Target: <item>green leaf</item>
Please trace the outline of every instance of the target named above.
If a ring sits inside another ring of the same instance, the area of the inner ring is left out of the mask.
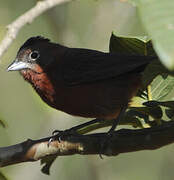
[[[174,84],[174,77],[173,77],[169,75],[163,74],[164,75],[160,75],[155,78],[152,83],[151,88],[152,86],[152,92],[151,90],[152,94],[153,100],[159,100],[157,101],[164,100],[165,100],[165,97],[173,90]]]
[[[47,157],[46,157],[42,159],[41,160],[41,165],[44,164],[41,170],[42,172],[43,173],[47,175],[50,175],[50,169],[54,161],[56,160],[57,156],[55,155]]]
[[[149,55],[155,55],[155,51],[153,50],[151,41],[150,40],[147,36],[141,37],[131,37],[119,36],[115,33],[117,32],[113,32],[110,39],[110,44],[109,46],[110,52],[117,52],[125,54],[132,54]]]
[[[143,73],[142,81],[143,85],[143,89],[145,89],[153,80],[154,79],[159,75],[163,73],[163,74],[165,73],[167,77],[169,74],[173,75],[171,71],[170,73],[160,62],[161,61],[154,61],[148,65]]]
[[[0,124],[4,129],[6,126],[6,125],[3,120],[0,120]]]
[[[154,103],[152,104],[156,103],[158,105],[165,106],[163,107],[168,107],[174,109],[174,101],[168,101],[162,102],[154,101],[150,101],[147,103]]]
[[[130,0],[135,4],[136,4],[138,9],[141,21],[147,31],[153,42],[153,46],[160,58],[162,63],[169,69],[172,70],[174,69],[174,9],[174,1],[170,0]]]
[[[2,172],[0,172],[0,180],[8,180]]]
[[[167,101],[163,102],[159,101],[150,101],[146,102],[143,104],[149,107],[159,106],[161,109],[163,113],[163,115],[164,116],[160,117],[166,120],[174,120],[174,101]]]

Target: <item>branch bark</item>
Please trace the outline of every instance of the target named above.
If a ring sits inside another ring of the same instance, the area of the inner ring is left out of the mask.
[[[174,142],[174,122],[167,122],[162,125],[151,128],[132,130],[126,129],[122,129],[115,132],[113,136],[108,139],[108,135],[105,133],[99,133],[87,135],[78,135],[64,136],[61,141],[55,140],[48,145],[48,141],[54,136],[36,140],[28,140],[19,144],[7,147],[0,147],[0,168],[5,166],[22,162],[32,161],[36,161],[44,158],[48,156],[62,156],[76,154],[88,155],[91,154],[101,154],[109,156],[115,156],[121,153],[131,152],[135,151],[146,150],[153,150],[169,144]]]
[[[3,40],[1,41],[0,46],[0,59],[2,56],[11,44],[18,34],[18,33],[23,26],[30,23],[37,17],[46,11],[56,6],[56,5],[60,5],[60,4],[72,1],[73,0],[45,0],[41,1],[38,1],[36,5],[32,8],[19,17],[13,22],[7,26],[7,32]]]

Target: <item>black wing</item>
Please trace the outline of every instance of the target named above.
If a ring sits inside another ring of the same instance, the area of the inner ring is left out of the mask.
[[[67,50],[63,60],[63,66],[62,68],[64,80],[66,84],[71,86],[76,85],[78,85],[84,83],[91,83],[93,82],[111,78],[118,76],[125,73],[134,72],[139,72],[143,70],[145,66],[146,65],[156,57],[149,56],[133,55],[126,55],[115,53],[106,53],[94,50],[82,49],[71,48]]]

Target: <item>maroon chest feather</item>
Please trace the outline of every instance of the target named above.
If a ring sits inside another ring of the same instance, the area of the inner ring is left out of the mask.
[[[21,71],[21,73],[25,80],[27,80],[33,87],[42,99],[48,104],[53,107],[54,107],[54,101],[55,91],[51,82],[46,73],[45,73],[41,71],[37,71],[37,74],[35,71],[29,70],[25,70]]]

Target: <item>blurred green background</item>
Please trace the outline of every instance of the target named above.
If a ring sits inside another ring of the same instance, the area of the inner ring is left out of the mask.
[[[40,35],[49,38],[53,41],[72,47],[90,48],[104,51],[108,51],[109,43],[109,39],[112,31],[116,31],[123,35],[146,35],[139,21],[135,7],[125,2],[121,2],[116,0],[78,0],[71,3],[65,4],[52,9],[36,19],[33,23],[24,27],[20,32],[17,38],[10,47],[4,56],[0,65],[0,80],[1,84],[0,103],[0,119],[3,119],[7,125],[7,128],[0,127],[0,146],[6,146],[21,142],[28,138],[35,139],[50,135],[53,130],[69,128],[82,122],[87,119],[74,117],[55,110],[49,107],[41,101],[30,85],[24,81],[20,75],[16,72],[7,73],[6,68],[11,61],[15,58],[17,50],[25,40],[32,36]],[[1,169],[9,179],[15,180],[24,179],[28,180],[33,179],[41,180],[48,179],[57,179],[66,180],[70,179],[81,180],[100,180],[112,180],[116,179],[121,180],[165,180],[170,180],[174,179],[174,173],[173,168],[174,164],[173,155],[173,144],[155,151],[144,151],[124,154],[114,157],[106,157],[102,160],[97,156],[84,156],[78,155],[66,157],[59,157],[53,165],[51,169],[51,177],[41,173],[39,162],[25,163],[11,166]],[[4,37],[6,31],[5,27],[23,13],[35,5],[36,0],[0,0],[0,40]]]

